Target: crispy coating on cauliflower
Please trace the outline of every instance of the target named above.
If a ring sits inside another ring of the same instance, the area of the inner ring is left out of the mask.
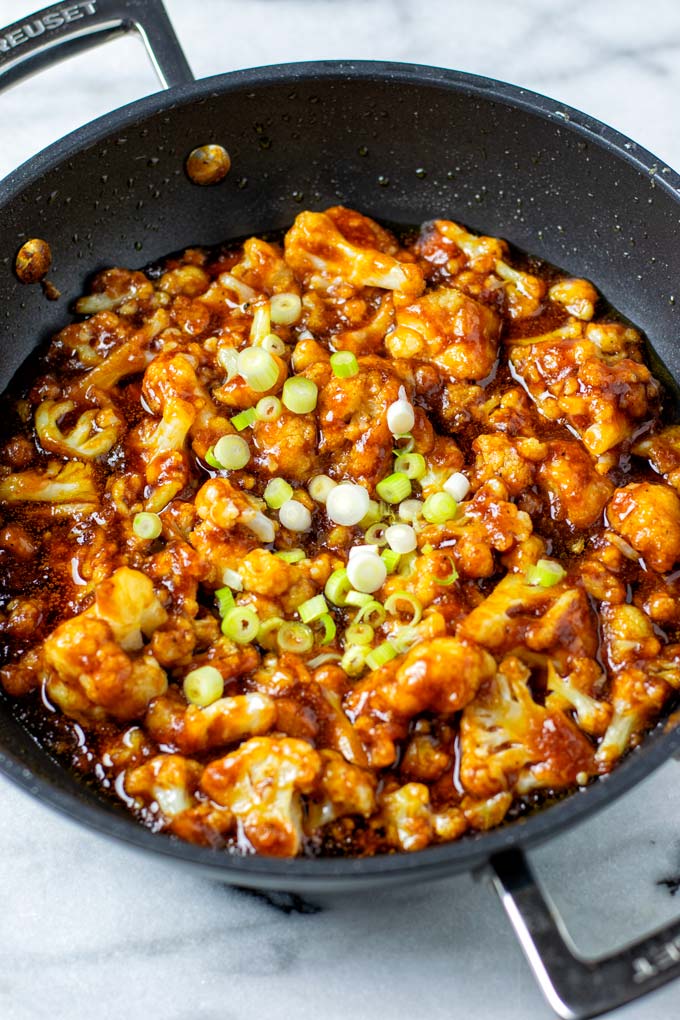
[[[372,765],[380,768],[392,764],[396,755],[395,741],[404,738],[410,720],[418,714],[429,711],[449,717],[466,705],[474,696],[481,683],[490,678],[495,671],[495,662],[490,655],[473,643],[445,636],[416,645],[398,666],[391,664],[370,674],[351,691],[345,700],[345,708],[364,742]]]
[[[680,425],[671,425],[655,434],[645,437],[637,442],[632,448],[632,452],[638,456],[648,458],[653,468],[664,477],[676,490],[680,490]]]
[[[0,480],[0,503],[34,502],[56,504],[58,513],[58,505],[74,505],[79,507],[85,504],[97,504],[98,494],[92,470],[90,465],[77,462],[62,464],[54,460],[48,464],[46,470],[34,469],[7,475]]]
[[[303,834],[300,795],[311,792],[322,768],[320,756],[307,742],[293,738],[255,737],[242,744],[238,750],[208,765],[201,778],[200,789],[214,801],[232,811],[245,838],[256,852],[269,856],[295,856],[300,848]]]
[[[346,815],[357,815],[367,818],[375,812],[376,804],[375,792],[377,783],[373,774],[347,761],[336,751],[325,749],[319,752],[322,764],[322,770],[318,779],[314,793],[309,799],[306,826],[312,832]]]
[[[405,298],[414,297],[422,292],[424,284],[420,270],[413,264],[399,261],[384,250],[385,231],[355,212],[350,218],[330,215],[331,209],[326,213],[302,212],[285,237],[285,260],[303,284],[312,289],[327,289],[337,282],[345,282],[355,288],[376,287],[392,291]]]
[[[599,520],[614,488],[611,482],[597,472],[591,458],[578,442],[555,440],[547,444],[547,455],[537,471],[538,484],[548,497],[551,515],[554,520],[560,521],[565,520],[575,528],[588,528]]]
[[[75,402],[70,400],[62,401],[46,400],[36,410],[35,419],[36,431],[42,447],[49,452],[88,461],[101,457],[108,453],[118,440],[123,428],[123,422],[112,406],[104,407],[100,410],[92,409],[82,412],[71,429],[64,433],[59,423],[76,408]]]
[[[616,491],[607,507],[607,516],[612,527],[627,540],[653,570],[662,573],[669,571],[680,558],[680,499],[674,490],[665,485],[642,482],[630,484]]]
[[[561,711],[544,708],[534,700],[529,686],[530,670],[515,657],[507,657],[492,680],[486,683],[474,700],[465,707],[461,722],[461,761],[460,774],[463,785],[475,797],[485,798],[513,788],[524,793],[541,788],[558,789],[576,784],[594,772],[593,748],[588,739]]]
[[[160,744],[175,748],[184,754],[192,754],[231,744],[251,736],[264,734],[271,729],[276,719],[276,709],[274,701],[266,695],[255,693],[220,698],[208,706],[186,705],[173,695],[169,693],[162,697],[156,698],[150,706],[145,718],[145,725],[152,738]]]
[[[49,697],[66,715],[84,723],[112,718],[122,722],[141,717],[150,701],[165,691],[167,684],[166,675],[148,650],[136,655],[127,654],[115,640],[112,628],[104,620],[82,614],[60,624],[44,642],[43,651],[47,677],[46,684]]]
[[[495,312],[454,288],[442,288],[425,293],[418,301],[396,311],[397,328],[385,337],[385,348],[393,358],[425,360],[434,363],[445,378],[453,382],[485,379],[491,372],[497,359],[500,321]]]

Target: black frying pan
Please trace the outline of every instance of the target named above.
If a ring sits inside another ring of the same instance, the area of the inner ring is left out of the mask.
[[[327,62],[277,66],[237,72],[195,82],[159,0],[66,0],[0,33],[0,88],[68,54],[131,29],[141,32],[166,91],[116,111],[71,134],[25,164],[0,184],[0,307],[3,311],[1,389],[38,341],[64,325],[68,303],[81,293],[86,276],[103,266],[143,264],[188,244],[206,244],[288,225],[302,207],[320,208],[340,202],[390,223],[413,224],[441,214],[486,233],[507,237],[520,247],[596,282],[610,301],[645,331],[674,378],[680,381],[680,303],[673,298],[680,276],[680,177],[634,143],[604,125],[551,100],[493,80],[433,68],[384,63]],[[533,816],[497,830],[415,853],[360,859],[283,860],[233,857],[150,833],[57,765],[14,719],[6,702],[0,699],[0,767],[8,777],[47,804],[104,833],[236,885],[296,891],[344,891],[428,879],[488,865],[530,963],[553,1007],[564,1017],[586,1018],[628,1001],[680,975],[680,921],[610,957],[594,962],[578,958],[562,937],[560,922],[533,879],[522,851],[576,823],[621,794],[680,749],[680,726],[661,726],[607,778]],[[31,236],[45,237],[55,254],[52,277],[64,298],[49,304],[37,287],[23,287],[11,272],[18,247]],[[183,174],[184,159],[193,146],[221,142],[232,155],[232,171],[218,187],[198,188]]]

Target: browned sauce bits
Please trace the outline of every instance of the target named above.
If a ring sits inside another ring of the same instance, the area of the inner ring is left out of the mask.
[[[254,238],[216,250],[190,249],[142,272],[116,268],[100,273],[76,306],[80,317],[56,334],[24,390],[16,390],[0,456],[0,620],[4,652],[0,677],[22,717],[59,758],[123,801],[142,824],[202,845],[281,856],[412,851],[488,829],[608,773],[671,706],[680,683],[680,429],[664,421],[662,388],[650,372],[640,334],[604,306],[593,286],[443,218],[399,237],[359,212],[337,207],[301,213],[280,243]],[[210,145],[192,153],[186,170],[206,184],[215,154],[222,177],[229,167],[225,150]]]
[[[52,255],[49,244],[44,240],[37,238],[33,238],[24,243],[17,254],[15,262],[15,272],[20,281],[25,284],[31,284],[42,281],[51,267]]]
[[[215,143],[195,148],[188,156],[185,164],[187,175],[193,183],[203,186],[219,183],[227,174],[231,167],[231,160],[228,151],[222,146]]]

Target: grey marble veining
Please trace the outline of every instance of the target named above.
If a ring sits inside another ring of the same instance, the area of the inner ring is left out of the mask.
[[[428,1017],[434,1020],[546,1020],[552,1015],[541,998],[488,881],[462,875],[439,883],[339,900],[313,896],[307,904],[280,897],[278,904],[206,881],[107,841],[56,816],[3,779],[0,783],[0,1019],[9,1020],[140,1020],[151,1016],[172,1020],[319,1020]],[[346,57],[404,60],[449,66],[512,81],[552,95],[616,126],[675,167],[680,167],[677,97],[680,91],[680,7],[675,0],[572,2],[410,0],[168,0],[168,7],[197,76],[233,68],[289,60]],[[679,914],[680,904],[659,881],[680,873],[680,764],[672,762],[608,810],[532,854],[532,861],[584,953],[600,953]],[[157,88],[139,43],[127,38],[63,65],[0,97],[0,176],[62,134],[97,115]],[[617,1014],[623,1020],[652,1020],[679,1015],[680,982]],[[29,14],[35,5],[21,0],[0,0],[0,23]]]

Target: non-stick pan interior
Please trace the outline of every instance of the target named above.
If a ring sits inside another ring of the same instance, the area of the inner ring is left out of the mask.
[[[93,271],[110,265],[140,266],[182,247],[286,227],[300,210],[342,203],[394,224],[413,225],[438,215],[457,220],[474,229],[507,238],[517,246],[594,281],[607,298],[644,331],[674,377],[680,378],[680,356],[677,345],[680,267],[678,178],[642,150],[587,118],[509,86],[439,70],[392,65],[335,63],[268,68],[226,75],[141,101],[66,138],[0,184],[0,298],[3,352],[0,383],[2,389],[34,346],[65,323],[69,306]],[[203,851],[151,836],[108,805],[97,811],[96,796],[50,762],[0,702],[0,746],[29,769],[8,765],[12,776],[54,803],[140,844],[173,847],[172,854],[216,867]],[[488,849],[499,849],[520,838],[537,839],[628,787],[679,744],[674,732],[653,739],[605,782],[518,825],[482,838],[415,854],[436,873],[481,862]],[[63,296],[48,302],[39,287],[21,285],[11,271],[18,246],[34,235],[51,244],[54,262],[50,277]],[[199,188],[184,173],[184,160],[193,147],[214,142],[224,145],[232,156],[232,170],[220,185]],[[246,862],[242,881],[295,888],[309,880],[308,868],[321,864],[251,862]],[[328,876],[377,875],[381,861],[327,862]],[[385,877],[415,871],[415,862],[402,866],[393,858],[383,867]]]

